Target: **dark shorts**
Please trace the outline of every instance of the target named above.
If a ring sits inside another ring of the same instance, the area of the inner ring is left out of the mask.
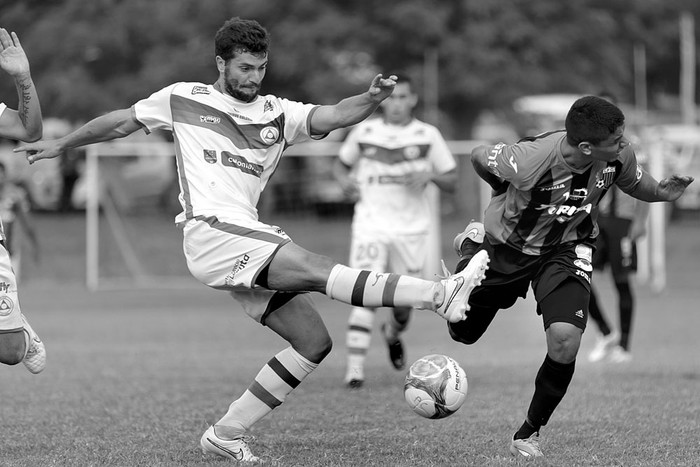
[[[636,243],[630,240],[627,246],[623,244],[628,235],[632,220],[613,217],[604,217],[602,216],[597,219],[600,231],[595,244],[596,249],[593,256],[593,264],[595,269],[603,271],[608,264],[616,281],[627,281],[629,274],[637,271],[637,252]]]
[[[525,298],[529,287],[532,287],[537,305],[537,313],[542,315],[545,330],[554,322],[566,322],[584,330],[587,322],[592,268],[592,246],[584,243],[568,243],[560,245],[557,249],[542,256],[527,255],[505,245],[491,245],[486,239],[481,248],[487,250],[491,259],[484,281],[471,292],[469,302],[471,309],[466,320],[449,325],[451,336],[460,342],[473,343],[482,335],[499,310],[512,307],[519,298]]]

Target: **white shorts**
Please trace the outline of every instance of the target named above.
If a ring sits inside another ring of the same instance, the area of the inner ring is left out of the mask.
[[[427,244],[428,234],[414,234],[408,235],[371,232],[353,232],[350,251],[349,265],[354,268],[371,270],[378,272],[388,272],[413,276],[425,279],[428,248]]]
[[[244,220],[233,223],[221,221],[214,217],[200,217],[187,221],[183,228],[183,248],[188,267],[193,276],[206,285],[213,288],[231,291],[231,295],[241,304],[247,314],[259,322],[264,322],[264,318],[271,310],[270,303],[275,295],[286,294],[288,298],[296,294],[268,290],[256,284],[256,280],[265,267],[267,267],[281,246],[291,241],[287,234],[278,227],[255,221]],[[288,300],[276,300],[284,304]]]
[[[21,330],[24,326],[21,317],[21,312],[18,297],[16,276],[13,271],[9,255],[4,245],[0,244],[0,333],[5,332],[9,332]]]

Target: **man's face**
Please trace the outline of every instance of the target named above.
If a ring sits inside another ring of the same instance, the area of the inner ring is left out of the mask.
[[[224,89],[228,94],[237,99],[244,102],[252,102],[257,96],[261,86],[262,81],[265,75],[268,61],[267,53],[263,55],[259,54],[255,55],[246,52],[235,53],[235,56],[226,63],[219,57],[217,57],[217,63],[220,73],[223,73]]]
[[[595,145],[589,144],[591,159],[609,162],[611,162],[617,159],[622,150],[629,145],[629,141],[624,136],[625,125],[623,124],[615,130],[615,132],[608,138]]]
[[[398,82],[395,87],[391,95],[384,100],[381,104],[383,111],[385,120],[389,123],[394,124],[403,124],[407,123],[411,120],[413,110],[417,103],[417,96],[411,90],[410,84]]]

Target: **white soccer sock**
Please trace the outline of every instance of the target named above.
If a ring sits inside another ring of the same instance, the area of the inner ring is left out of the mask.
[[[371,332],[375,315],[375,311],[372,309],[357,307],[353,307],[348,322],[348,330],[346,336],[346,344],[348,353],[347,360],[347,370],[345,379],[346,383],[353,379],[364,380],[364,375],[363,370],[364,364],[371,340]]]
[[[241,397],[232,403],[227,412],[216,424],[218,434],[223,437],[232,439],[245,433],[251,426],[284,402],[287,395],[301,383],[318,365],[306,359],[290,346],[280,352],[267,363],[256,376],[254,381]]]
[[[389,307],[404,306],[435,310],[444,298],[444,287],[441,282],[429,281],[408,276],[391,273],[379,273],[351,268],[338,264],[331,271],[326,287],[326,296],[352,305],[372,308],[385,306]]]

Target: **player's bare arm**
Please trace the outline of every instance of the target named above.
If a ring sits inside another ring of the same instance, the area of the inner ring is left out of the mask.
[[[384,79],[382,74],[378,74],[372,81],[367,92],[344,99],[335,105],[321,106],[312,114],[310,125],[312,134],[317,135],[326,134],[338,128],[344,128],[359,123],[371,115],[383,100],[391,94],[396,84],[397,77],[392,75]]]
[[[635,189],[628,193],[632,196],[640,200],[648,202],[674,201],[680,197],[690,183],[694,181],[693,177],[689,176],[673,175],[658,182],[653,177],[644,171],[642,177]]]
[[[38,141],[42,135],[42,114],[37,92],[31,77],[29,62],[16,33],[8,33],[6,29],[0,28],[0,67],[14,79],[19,99],[18,110],[6,109],[0,116],[0,135],[9,138],[25,141]]]
[[[55,158],[63,153],[68,149],[74,148],[94,143],[106,141],[124,137],[140,129],[141,125],[133,116],[131,108],[114,111],[92,120],[73,132],[57,140],[44,141],[18,146],[13,152],[27,152],[27,160],[31,163],[43,159]]]

